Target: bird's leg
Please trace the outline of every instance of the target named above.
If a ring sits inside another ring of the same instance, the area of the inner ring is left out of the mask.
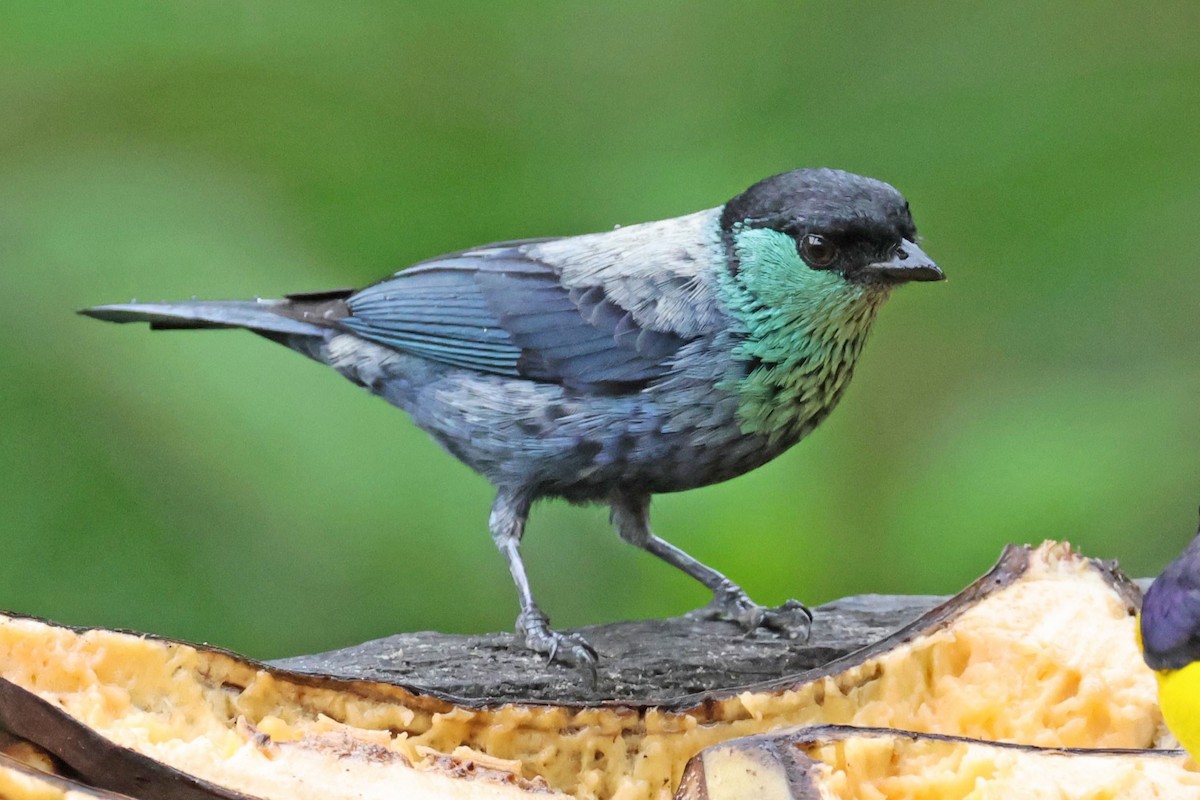
[[[573,666],[581,666],[590,670],[594,679],[597,654],[586,640],[575,634],[564,634],[550,629],[548,618],[537,605],[532,595],[519,547],[530,506],[529,500],[522,495],[501,490],[494,503],[489,520],[489,526],[494,541],[507,563],[517,590],[521,610],[516,621],[516,632],[524,638],[526,648],[547,656],[549,661],[558,661]]]
[[[811,628],[812,616],[807,607],[795,600],[790,600],[778,608],[764,607],[753,602],[742,588],[719,572],[702,563],[679,548],[655,535],[649,527],[649,495],[618,493],[613,496],[611,504],[611,519],[620,537],[625,541],[647,551],[696,579],[713,592],[713,599],[708,605],[688,614],[696,618],[734,621],[748,631],[761,627],[777,631],[791,638],[807,639]]]

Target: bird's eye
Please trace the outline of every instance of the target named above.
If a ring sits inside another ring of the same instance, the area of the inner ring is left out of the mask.
[[[831,241],[817,234],[807,234],[801,240],[799,249],[802,257],[809,266],[818,269],[826,268],[832,264],[837,255],[837,248]]]

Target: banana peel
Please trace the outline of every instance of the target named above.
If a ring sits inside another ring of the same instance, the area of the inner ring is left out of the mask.
[[[743,738],[705,749],[686,768],[676,800],[855,800],[859,798],[1054,798],[1058,800],[1146,800],[1168,798],[1200,797],[1200,776],[1182,750],[1063,749],[987,742],[969,738],[850,726],[818,726]]]
[[[216,648],[118,631],[70,628],[28,617],[0,614],[0,726],[50,751],[89,784],[141,798],[336,800],[343,798],[522,798],[554,796],[631,800],[671,798],[690,759],[707,747],[796,726],[846,725],[895,729],[1044,748],[1152,748],[1170,743],[1157,706],[1154,676],[1143,666],[1134,635],[1140,592],[1111,565],[1081,557],[1064,544],[1048,543],[1038,548],[1010,547],[984,577],[894,634],[822,667],[772,681],[654,702],[510,702],[499,704],[426,692],[411,687],[283,670]]]
[[[32,765],[24,760],[0,753],[0,800],[132,800],[129,796],[103,790],[59,776],[47,771],[44,764]]]

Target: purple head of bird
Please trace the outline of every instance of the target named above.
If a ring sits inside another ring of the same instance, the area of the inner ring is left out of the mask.
[[[1178,669],[1200,659],[1200,531],[1183,553],[1168,565],[1154,581],[1143,599],[1140,623],[1144,657],[1147,664],[1156,671]]]

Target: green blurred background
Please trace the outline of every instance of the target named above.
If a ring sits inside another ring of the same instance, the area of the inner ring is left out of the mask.
[[[222,644],[264,658],[330,648],[405,629],[510,630],[516,607],[508,575],[485,530],[490,487],[437,448],[400,413],[316,365],[260,339],[237,332],[156,334],[75,317],[74,308],[111,301],[260,296],[363,284],[422,258],[490,240],[594,231],[717,205],[763,176],[804,164],[837,166],[889,180],[908,194],[927,245],[951,281],[905,288],[885,308],[844,404],[816,434],[776,462],[731,483],[656,500],[656,529],[773,603],[794,595],[813,603],[858,592],[951,593],[988,567],[1004,543],[1063,537],[1140,575],[1157,572],[1194,532],[1200,493],[1200,269],[1200,5],[1179,3],[518,3],[26,2],[0,5],[0,607],[72,623],[114,625]],[[536,509],[524,546],[538,596],[559,626],[677,613],[706,601],[702,589],[611,535],[604,510],[549,503]]]

